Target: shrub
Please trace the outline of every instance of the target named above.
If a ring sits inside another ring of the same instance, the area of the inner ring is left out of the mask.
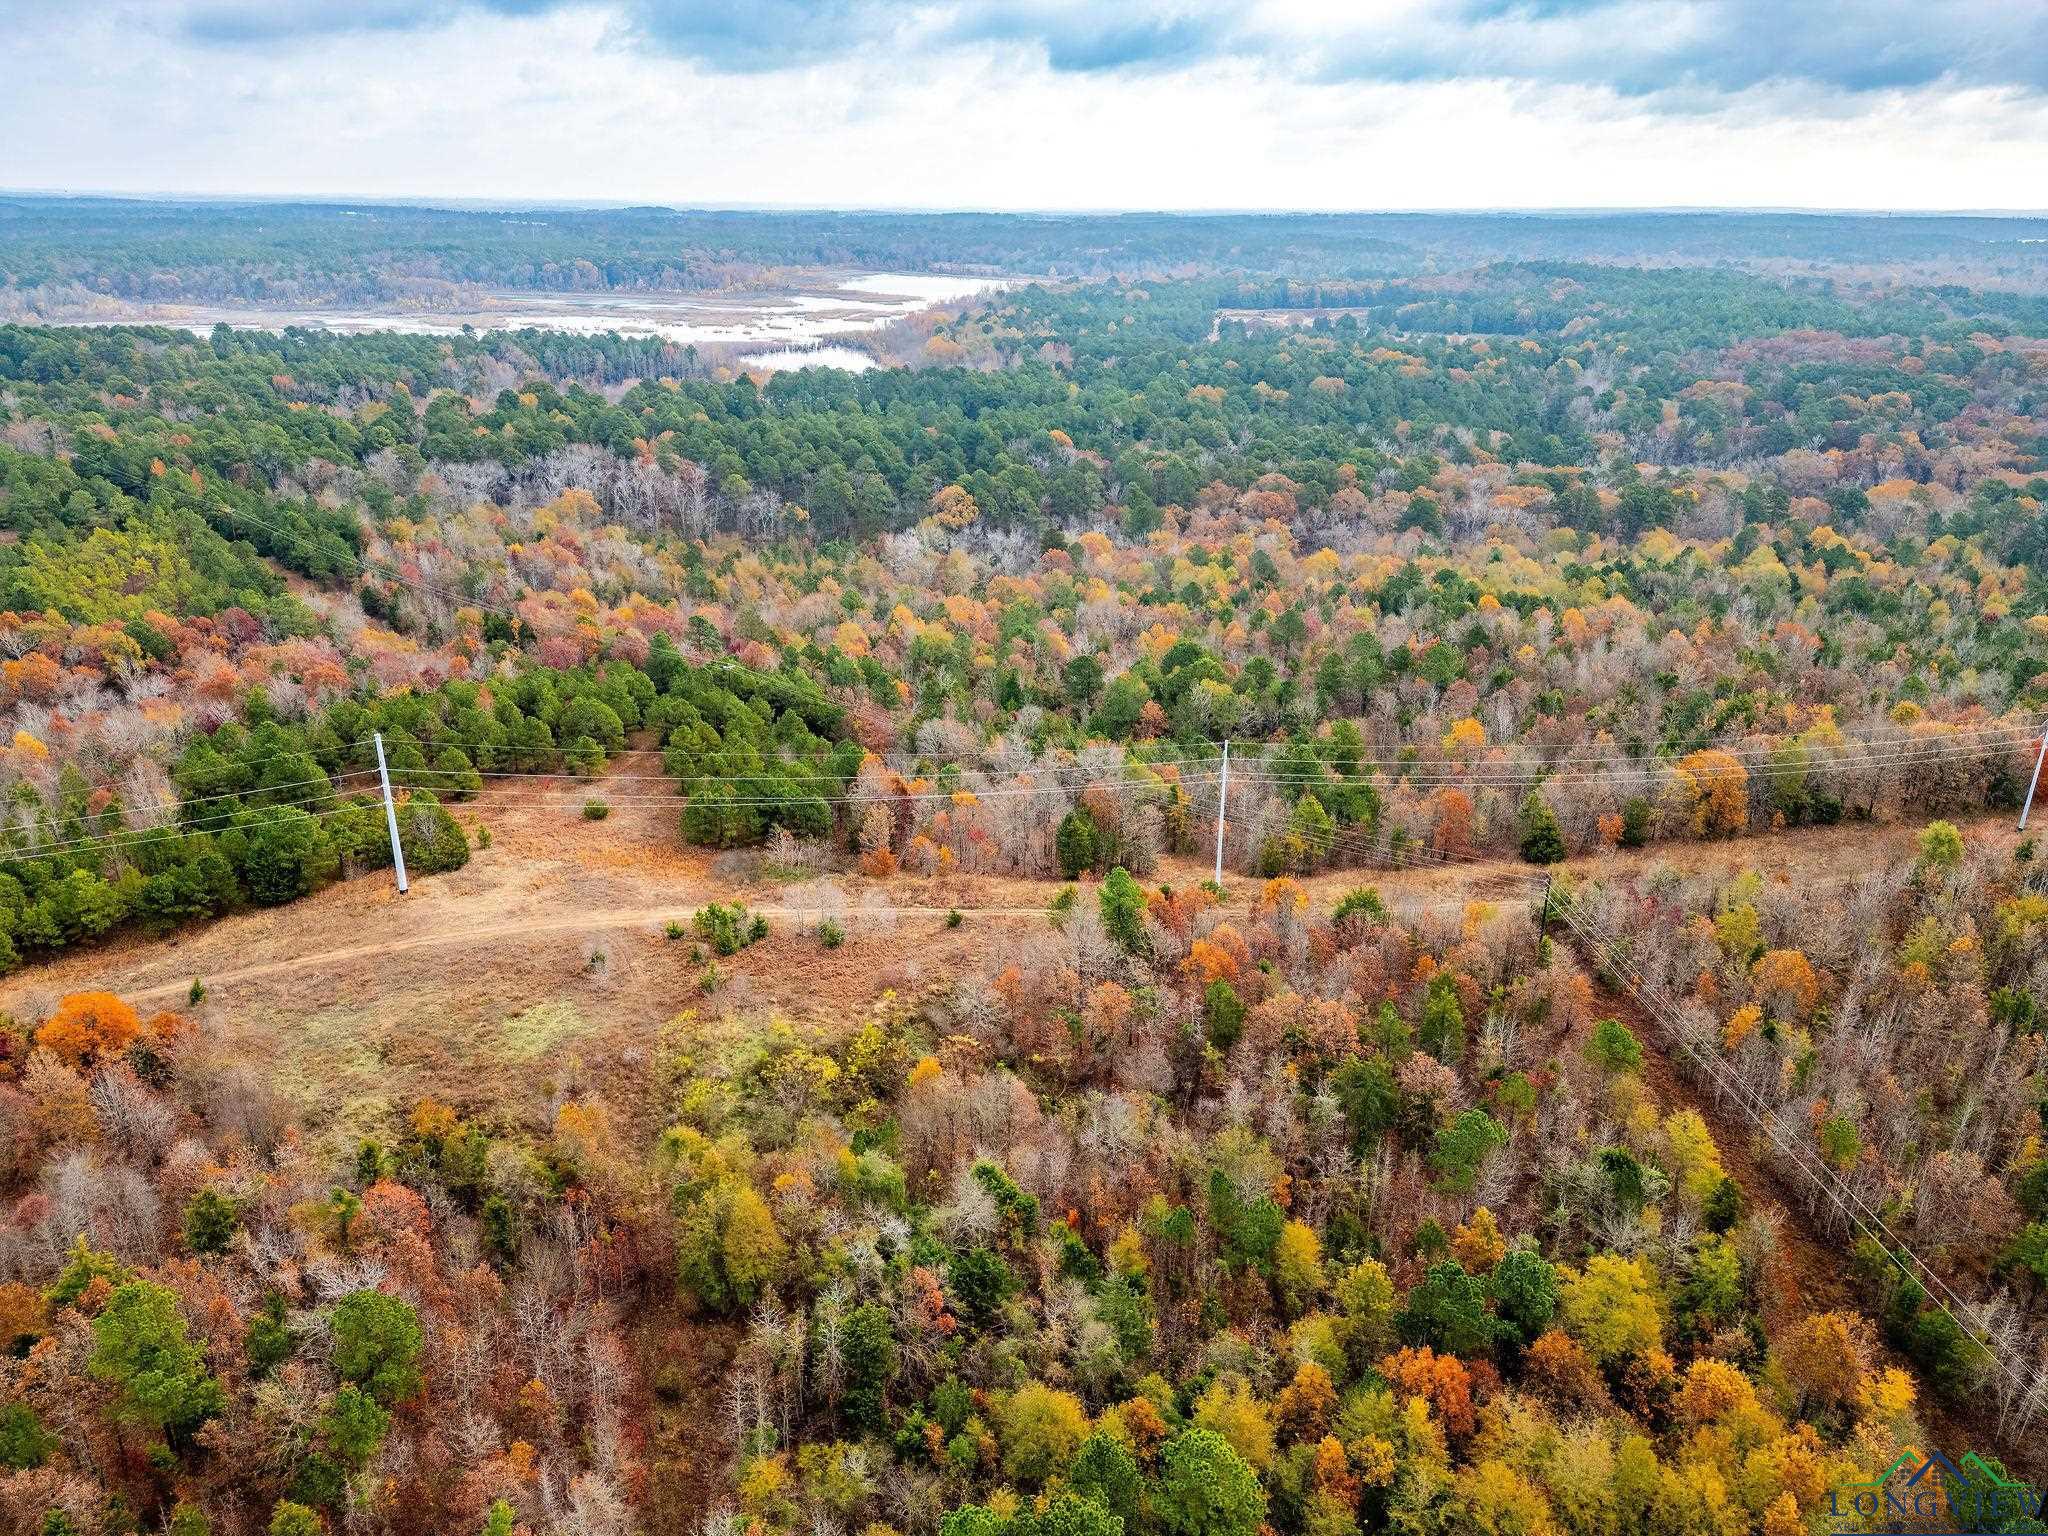
[[[609,815],[610,809],[607,803],[594,797],[585,801],[582,808],[583,819],[594,822],[606,819]]]
[[[1388,912],[1377,890],[1369,887],[1359,887],[1348,892],[1340,899],[1333,912],[1333,922],[1341,924],[1355,916],[1376,924],[1384,924],[1388,918]]]
[[[745,907],[737,903],[731,904],[709,903],[698,909],[693,918],[693,927],[698,936],[706,940],[716,955],[726,958],[734,954],[765,932],[765,924],[757,919],[750,923]]]
[[[1944,820],[1936,820],[1929,823],[1920,833],[1918,841],[1920,864],[1925,868],[1944,872],[1955,869],[1961,862],[1965,851],[1962,836],[1954,823]]]
[[[185,1207],[182,1220],[183,1234],[186,1245],[194,1253],[223,1253],[241,1224],[236,1202],[207,1187],[199,1191]]]
[[[267,1536],[323,1536],[325,1527],[318,1513],[306,1505],[290,1501],[281,1501],[275,1506],[272,1518],[267,1528]]]
[[[821,947],[829,950],[839,948],[843,943],[846,936],[842,927],[837,921],[827,919],[820,922],[817,932]]]

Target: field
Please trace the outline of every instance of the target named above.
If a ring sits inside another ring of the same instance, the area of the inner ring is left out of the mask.
[[[683,1014],[695,1022],[770,1013],[829,1030],[849,1029],[883,990],[911,996],[943,983],[1008,930],[1040,930],[1063,881],[974,876],[878,882],[856,872],[776,878],[760,855],[728,856],[678,845],[674,829],[683,802],[633,780],[648,759],[626,755],[599,777],[489,790],[458,809],[461,822],[491,836],[460,872],[416,882],[402,898],[388,873],[340,882],[282,909],[246,912],[165,940],[131,938],[24,969],[0,981],[0,1011],[42,1018],[62,992],[102,985],[141,1005],[180,1009],[195,978],[207,995],[191,1012],[223,1054],[295,1083],[313,1126],[348,1139],[428,1094],[470,1110],[505,1106],[508,1087],[523,1091],[525,1114],[545,1118],[571,1083],[590,1075],[633,1103],[657,1035]],[[1913,827],[1802,829],[1770,839],[1599,853],[1556,865],[1561,878],[1663,868],[1730,878],[1748,867],[1787,887],[1911,855]],[[1471,900],[1526,906],[1526,864],[1482,857],[1445,868],[1426,863],[1327,871],[1302,882],[1319,909],[1361,884],[1376,887],[1398,917],[1456,914]],[[710,902],[739,902],[770,921],[769,939],[720,964],[724,983],[705,994],[701,945],[664,936]],[[1208,861],[1190,856],[1162,860],[1159,883],[1189,887],[1210,878]],[[1965,823],[1973,843],[2010,844],[2006,817]],[[847,933],[843,946],[825,950],[813,936],[818,920],[837,914]],[[1245,911],[1257,882],[1227,878],[1225,910]],[[585,821],[580,806],[594,796],[612,807],[603,822]]]

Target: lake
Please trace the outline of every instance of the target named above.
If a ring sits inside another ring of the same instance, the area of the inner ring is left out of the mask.
[[[234,329],[275,331],[290,325],[350,334],[386,331],[424,335],[455,335],[464,331],[542,329],[585,335],[650,336],[716,350],[752,348],[734,355],[742,366],[771,370],[813,366],[862,370],[875,366],[868,354],[832,342],[836,339],[876,331],[920,310],[1005,287],[1005,279],[937,274],[860,273],[822,276],[816,283],[776,292],[700,294],[666,293],[537,294],[530,292],[499,292],[469,310],[425,311],[399,309],[273,310],[250,306],[186,305],[134,305],[56,323],[93,325],[139,323],[178,325],[203,336],[223,322]]]

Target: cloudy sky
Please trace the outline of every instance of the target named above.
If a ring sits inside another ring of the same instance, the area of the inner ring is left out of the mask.
[[[0,0],[13,66],[0,102],[0,187],[38,189],[889,207],[1058,208],[1321,208],[1719,206],[2036,209],[2048,203],[2048,0],[896,0]]]

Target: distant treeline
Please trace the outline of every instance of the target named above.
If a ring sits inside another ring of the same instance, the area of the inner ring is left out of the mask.
[[[1505,259],[1707,263],[1934,264],[2048,277],[2048,243],[2048,220],[2001,217],[1642,213],[1588,214],[1090,214],[727,212],[658,208],[477,210],[376,204],[139,202],[109,198],[0,198],[0,283],[23,290],[69,285],[123,299],[158,302],[235,300],[283,305],[431,299],[454,284],[557,291],[714,288],[795,267],[972,268],[1071,276],[1199,270],[1340,279],[1400,275]]]

